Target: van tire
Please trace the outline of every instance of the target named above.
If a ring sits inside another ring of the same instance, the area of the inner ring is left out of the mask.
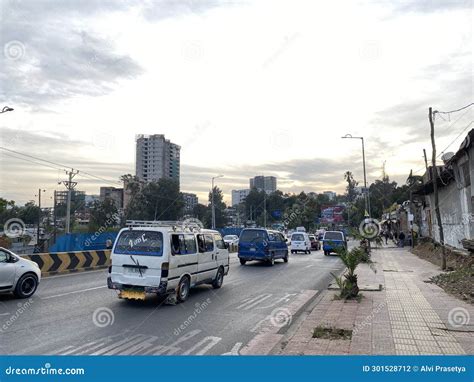
[[[247,264],[246,263],[246,260],[241,258],[238,260],[240,260],[240,264],[243,265]]]
[[[213,282],[212,285],[214,289],[218,289],[222,287],[224,276],[224,271],[222,267],[220,267],[217,272],[216,277]]]
[[[182,302],[186,301],[189,296],[190,286],[190,282],[189,277],[185,276],[180,280],[177,290],[177,301]]]

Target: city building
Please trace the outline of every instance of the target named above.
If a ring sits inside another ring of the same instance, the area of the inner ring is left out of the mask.
[[[277,181],[276,177],[272,176],[255,176],[249,180],[250,189],[255,188],[260,191],[264,190],[267,194],[269,194],[276,191],[277,189]]]
[[[233,207],[240,204],[240,203],[244,202],[245,199],[248,195],[250,191],[250,189],[241,189],[239,190],[232,190],[232,205]]]
[[[123,208],[124,189],[122,188],[111,187],[107,186],[108,187],[100,187],[100,199],[102,202],[107,199],[112,199],[117,209],[119,209]]]
[[[192,193],[182,193],[184,199],[185,205],[185,213],[188,214],[192,213],[194,209],[194,208],[198,203],[198,198],[196,194]]]
[[[328,196],[329,200],[331,201],[335,199],[336,197],[336,192],[330,191],[324,191],[323,194],[327,196]]]
[[[138,135],[136,139],[136,176],[141,180],[146,182],[157,181],[162,178],[172,179],[179,183],[180,177],[180,146],[169,141],[161,134],[153,135]]]
[[[84,191],[72,190],[71,193],[71,202],[81,206],[82,209],[85,205],[85,203],[86,195]],[[58,205],[63,204],[67,204],[68,192],[67,190],[62,190],[58,191],[55,191],[55,200],[56,198],[55,204]]]

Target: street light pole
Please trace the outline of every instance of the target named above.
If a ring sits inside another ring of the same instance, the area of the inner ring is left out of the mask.
[[[211,186],[211,205],[212,223],[212,229],[216,229],[215,214],[214,193],[214,180],[218,178],[222,178],[224,176],[222,175],[217,175],[219,176],[212,177]]]
[[[362,143],[362,147],[363,167],[364,183],[365,207],[369,217],[371,216],[371,212],[370,199],[369,190],[367,187],[366,167],[365,160],[365,151],[364,138],[362,137],[355,137],[350,134],[347,134],[344,136],[340,138],[347,139],[360,139]]]
[[[38,191],[38,205],[39,209],[38,216],[37,237],[37,243],[36,243],[38,250],[39,248],[40,234],[41,214],[42,216],[41,209],[41,194],[42,192],[46,192],[46,190],[40,188]]]

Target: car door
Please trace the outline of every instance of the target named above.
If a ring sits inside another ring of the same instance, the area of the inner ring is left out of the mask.
[[[197,282],[203,282],[207,281],[212,280],[217,268],[217,263],[215,257],[215,247],[213,238],[212,234],[206,234],[198,234],[198,246],[199,252],[198,257],[198,261]]]
[[[0,290],[5,289],[10,289],[13,285],[15,279],[16,271],[16,263],[9,262],[10,255],[7,251],[0,249]]]
[[[172,279],[180,278],[182,274],[187,273],[191,274],[191,285],[195,284],[197,281],[198,261],[198,257],[196,239],[194,234],[181,234],[171,234],[171,257],[169,274],[169,278]]]
[[[214,234],[215,250],[216,265],[217,267],[222,266],[226,267],[225,266],[229,265],[229,252],[225,245],[225,244],[220,234]]]

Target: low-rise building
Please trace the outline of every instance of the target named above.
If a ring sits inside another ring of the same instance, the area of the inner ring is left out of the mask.
[[[250,189],[242,189],[238,190],[232,190],[232,205],[233,207],[236,206],[245,201],[245,198],[249,195],[250,191]]]
[[[444,158],[444,165],[437,167],[438,174],[437,183],[439,198],[439,207],[444,234],[444,242],[452,247],[459,248],[467,247],[474,239],[474,128],[468,134],[456,153]],[[435,211],[433,178],[431,174],[432,167],[430,167],[414,188],[414,194],[422,201],[421,230],[422,235],[430,237],[439,242],[439,231]]]
[[[122,188],[110,187],[106,186],[108,187],[100,187],[100,199],[102,202],[107,199],[109,199],[113,201],[117,209],[119,209],[123,208],[123,201],[124,189]]]

